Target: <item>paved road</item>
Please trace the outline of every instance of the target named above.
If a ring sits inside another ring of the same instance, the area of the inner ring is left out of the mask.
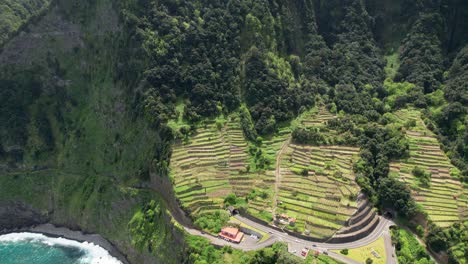
[[[212,244],[222,246],[230,246],[237,249],[245,251],[256,250],[270,246],[276,242],[283,242],[288,244],[291,253],[298,255],[304,247],[308,247],[310,249],[321,253],[325,252],[331,257],[346,263],[353,264],[357,264],[358,262],[336,253],[329,251],[330,250],[335,250],[357,248],[370,244],[382,236],[383,236],[385,243],[385,247],[387,259],[387,264],[396,264],[396,259],[392,255],[394,256],[393,248],[391,242],[391,237],[389,233],[389,227],[395,224],[392,221],[382,217],[377,227],[366,237],[352,242],[336,243],[313,242],[306,240],[304,240],[253,221],[236,214],[235,218],[240,221],[248,225],[258,229],[270,235],[270,238],[260,243],[253,239],[247,236],[246,237],[245,241],[239,244],[235,244],[199,231],[199,230],[187,227],[184,228],[190,234],[204,237],[210,240]]]
[[[385,230],[384,232],[383,230],[383,234],[385,246],[385,250],[387,255],[386,264],[397,264],[397,261],[393,246],[391,242],[391,235],[389,232],[389,230]]]

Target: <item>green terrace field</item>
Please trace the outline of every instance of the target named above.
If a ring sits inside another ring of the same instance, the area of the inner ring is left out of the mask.
[[[359,149],[354,147],[326,145],[320,146],[299,145],[290,143],[281,158],[280,171],[280,179],[277,214],[285,213],[289,217],[297,218],[294,227],[288,226],[286,227],[311,236],[321,238],[332,236],[337,230],[341,228],[357,209],[355,199],[359,189],[355,182],[352,163],[356,160]],[[298,119],[298,127],[324,126],[328,120],[336,117],[328,112],[324,107],[303,113]]]
[[[322,106],[318,109],[314,108],[304,113],[298,118],[301,125],[305,127],[318,126],[326,124],[327,121],[336,118],[336,116],[332,114]]]
[[[222,127],[213,122],[197,129],[188,143],[180,143],[174,147],[170,166],[176,194],[183,208],[196,218],[200,214],[212,212],[222,208],[224,200],[228,194],[235,193],[237,197],[245,199],[247,213],[255,217],[269,222],[273,220],[273,201],[276,196],[277,203],[276,214],[286,214],[297,219],[296,224],[287,228],[318,238],[330,237],[345,224],[357,209],[356,197],[359,191],[353,170],[353,164],[357,158],[359,148],[350,146],[325,145],[319,146],[301,145],[290,143],[291,131],[294,127],[324,126],[327,121],[336,117],[323,108],[315,108],[304,113],[289,126],[281,129],[273,135],[264,139],[258,148],[269,163],[264,169],[256,169],[255,159],[249,149],[253,145],[245,140],[238,118],[233,114]],[[284,143],[288,144],[279,159],[280,179],[275,193],[275,178],[276,160]]]
[[[220,128],[214,123],[209,123],[204,127],[197,129],[196,134],[191,138],[189,143],[182,143],[174,146],[170,168],[174,182],[176,195],[182,206],[194,217],[202,213],[212,212],[221,208],[224,200],[228,194],[234,193],[239,197],[245,197],[255,191],[256,195],[251,195],[248,205],[250,209],[258,214],[265,214],[271,204],[271,194],[274,181],[274,174],[270,173],[248,172],[247,167],[249,161],[248,146],[245,140],[237,118],[233,117],[225,125]]]
[[[422,205],[425,210],[428,214],[430,219],[440,226],[445,227],[461,219],[467,219],[467,214],[468,207],[466,185],[465,188],[457,177],[459,173],[458,169],[451,164],[449,159],[441,149],[435,136],[430,130],[426,128],[419,111],[408,109],[395,112],[396,117],[403,123],[413,120],[417,123],[414,127],[409,127],[406,131],[406,135],[410,142],[410,157],[405,160],[401,160],[390,164],[391,173],[398,175],[400,179],[410,186],[413,196],[418,203]],[[413,175],[413,168],[417,167],[431,174],[429,184],[424,184],[421,179]]]
[[[359,149],[354,147],[336,146],[310,146],[290,144],[286,152],[281,159],[281,177],[278,198],[278,208],[277,213],[285,213],[289,216],[297,219],[295,230],[319,238],[328,237],[332,235],[345,224],[346,220],[350,218],[357,208],[355,198],[360,190],[354,180],[353,163],[357,156]]]

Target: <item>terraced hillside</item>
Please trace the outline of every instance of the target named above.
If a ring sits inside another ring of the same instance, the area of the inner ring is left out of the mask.
[[[278,196],[279,202],[278,213],[284,212],[290,217],[296,218],[295,230],[321,238],[331,236],[344,225],[357,209],[356,199],[359,189],[354,179],[354,174],[352,170],[352,165],[357,156],[359,148],[339,146],[310,146],[290,144],[281,161],[281,178]]]
[[[323,106],[320,106],[318,110],[316,109],[315,108],[303,114],[300,119],[301,119],[300,122],[304,127],[319,126],[326,124],[329,120],[336,118],[336,116],[331,113]]]
[[[176,194],[182,205],[192,216],[220,209],[224,200],[228,194],[234,193],[238,196],[244,197],[256,190],[249,201],[249,206],[260,213],[268,209],[271,190],[274,180],[274,175],[266,173],[248,173],[248,160],[247,145],[237,119],[233,119],[219,129],[214,123],[209,123],[203,128],[199,128],[188,144],[175,145],[171,161],[171,174],[174,180]]]
[[[354,178],[353,165],[359,151],[357,147],[331,145],[313,146],[290,143],[280,159],[280,177],[277,198],[278,209],[275,211],[280,219],[282,214],[296,219],[296,223],[286,227],[313,237],[322,238],[330,237],[338,230],[343,227],[357,209],[356,197],[359,190]],[[298,126],[307,128],[324,126],[328,120],[336,117],[328,112],[324,107],[313,109],[303,114],[300,118]]]
[[[399,178],[410,186],[413,195],[417,202],[422,205],[432,221],[443,227],[451,225],[452,223],[461,219],[467,219],[468,212],[467,193],[466,189],[456,176],[460,172],[450,162],[448,158],[440,148],[439,143],[434,135],[425,125],[420,115],[420,112],[415,110],[401,110],[396,113],[396,117],[403,123],[414,120],[415,126],[407,129],[406,134],[410,142],[410,158],[396,162],[391,163],[390,168],[392,173],[399,176]],[[428,184],[419,177],[415,176],[414,170],[416,167],[421,170],[425,171],[428,176],[430,175]]]
[[[273,214],[277,215],[276,220],[281,215],[296,219],[295,224],[284,227],[306,235],[322,239],[331,237],[336,234],[337,239],[346,239],[350,235],[355,236],[357,231],[364,232],[378,223],[378,218],[368,203],[363,200],[358,204],[357,199],[359,188],[355,181],[353,165],[358,156],[359,148],[350,146],[329,145],[315,146],[290,143],[291,127],[283,128],[274,135],[264,139],[258,148],[271,162],[264,170],[250,170],[252,162],[251,146],[246,142],[236,117],[232,117],[222,128],[214,123],[210,123],[199,129],[187,144],[175,145],[171,161],[171,174],[174,180],[176,194],[183,207],[194,217],[202,213],[212,212],[220,209],[226,196],[232,192],[246,200],[248,214],[268,222],[273,221]],[[323,108],[307,111],[296,122],[297,126],[306,127],[324,126],[327,121],[336,117]],[[332,135],[337,131],[326,131]],[[286,147],[279,151],[286,142]],[[278,171],[276,161],[279,161]]]

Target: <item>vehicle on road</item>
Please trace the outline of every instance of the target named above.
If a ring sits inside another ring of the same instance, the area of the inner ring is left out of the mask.
[[[301,256],[306,257],[307,257],[308,253],[308,249],[306,248],[304,248],[301,253]]]

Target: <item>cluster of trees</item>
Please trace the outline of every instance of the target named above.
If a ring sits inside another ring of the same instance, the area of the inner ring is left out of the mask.
[[[378,189],[377,189],[379,205],[383,208],[391,208],[395,210],[401,217],[405,217],[410,218],[415,215],[419,210],[414,200],[411,195],[411,193],[407,186],[402,182],[392,177],[387,177],[379,179]]]
[[[321,145],[325,145],[329,144],[336,145],[351,145],[356,146],[359,144],[358,139],[351,131],[339,131],[342,132],[338,135],[333,135],[333,133],[327,133],[331,131],[330,130],[330,126],[328,127],[322,127],[296,128],[292,133],[292,137],[293,141],[300,144]],[[332,122],[335,123],[335,121]]]
[[[413,212],[411,203],[414,203],[411,198],[410,193],[407,187],[399,184],[396,180],[388,177],[390,161],[403,158],[409,156],[409,143],[402,132],[396,128],[391,128],[387,127],[383,128],[373,125],[365,125],[363,129],[364,130],[360,138],[360,145],[361,147],[360,158],[355,167],[358,177],[357,181],[363,189],[372,199],[378,198],[378,203],[382,206],[388,206],[399,211],[404,215],[411,215]],[[400,189],[400,192],[395,191],[395,194],[402,199],[402,204],[397,205],[393,200],[387,198],[392,191],[391,188]]]
[[[303,144],[318,145],[322,145],[326,143],[325,139],[325,135],[322,133],[325,132],[320,130],[322,129],[317,127],[313,127],[308,129],[302,128],[295,129],[292,134],[292,138],[296,143]]]
[[[301,106],[312,106],[314,101],[310,91],[306,90],[303,86],[293,87],[283,78],[282,78],[267,64],[268,60],[267,56],[254,46],[248,53],[248,58],[245,63],[245,77],[244,81],[245,91],[245,98],[255,124],[256,131],[260,134],[270,134],[276,131],[278,123],[292,119],[297,114]]]
[[[217,233],[221,231],[221,230],[226,224],[229,220],[229,216],[227,212],[223,210],[223,211],[218,210],[212,213],[208,213],[201,215],[194,221],[194,225],[200,229],[205,230],[207,230],[212,233]]]
[[[465,223],[455,223],[450,227],[444,229],[433,224],[429,224],[427,235],[425,239],[427,244],[433,251],[438,252],[444,251],[448,253],[449,259],[448,263],[460,263],[459,260],[464,258],[466,259],[468,255],[468,225],[465,221]]]
[[[328,127],[335,130],[339,133],[350,132],[352,136],[348,136],[349,142],[358,144],[361,149],[360,154],[360,158],[356,164],[354,169],[357,175],[357,182],[372,201],[382,207],[393,208],[405,216],[413,215],[417,211],[409,190],[404,184],[389,176],[389,161],[408,157],[409,153],[409,143],[404,134],[401,127],[389,126],[383,126],[373,123],[369,123],[362,115],[352,115],[328,121]],[[380,123],[385,123],[385,118],[380,118]]]
[[[143,74],[143,81],[140,85],[146,90],[152,89],[150,94],[144,92],[142,100],[151,100],[151,105],[144,110],[151,115],[156,115],[156,122],[163,123],[173,114],[174,103],[177,97],[187,97],[189,100],[184,113],[186,118],[191,121],[198,121],[201,116],[213,116],[220,113],[223,107],[231,110],[239,105],[238,85],[239,81],[238,67],[240,54],[239,33],[243,18],[240,14],[242,7],[236,4],[228,5],[220,1],[215,1],[194,3],[187,1],[140,1],[135,10],[125,10],[124,15],[130,39],[134,39],[140,44],[139,51],[135,52],[139,61],[146,61],[146,65],[139,67]]]
[[[301,259],[289,253],[286,244],[275,243],[271,246],[257,251],[245,252],[233,249],[230,247],[226,246],[220,249],[216,249],[207,239],[194,236],[187,237],[189,247],[187,247],[187,251],[185,255],[188,256],[184,263],[192,263],[203,264],[208,263],[219,264],[226,263],[228,258],[232,259],[234,263],[265,264],[295,264],[304,263]],[[326,261],[318,263],[337,263],[330,258]]]
[[[444,88],[444,96],[447,102],[439,113],[435,114],[432,119],[437,123],[436,130],[440,136],[441,141],[445,145],[453,163],[462,170],[463,180],[468,181],[468,105],[468,44],[457,54],[449,70],[446,84]]]
[[[395,246],[397,257],[399,263],[409,263],[428,264],[432,264],[434,263],[426,252],[425,248],[421,245],[419,243],[415,237],[408,231],[403,229],[396,228],[392,228],[391,232],[392,238],[392,242]]]
[[[50,0],[24,0],[20,1],[12,0],[3,0],[0,4],[0,48],[6,40],[22,26],[32,17],[39,14],[42,10],[46,8],[50,2]]]
[[[0,121],[2,124],[0,131],[4,144],[12,145],[16,144],[22,146],[26,145],[27,135],[26,127],[29,121],[28,107],[42,92],[42,84],[40,80],[40,76],[41,72],[39,68],[23,71],[14,71],[10,72],[7,68],[2,67],[2,71],[0,71],[0,94],[0,99],[2,103],[0,106],[1,115],[0,116]]]
[[[430,185],[431,173],[417,166],[412,170],[412,173],[419,181],[421,185],[425,187],[429,187]]]
[[[186,119],[196,123],[202,116],[213,116],[237,108],[242,100],[246,102],[256,133],[264,135],[275,132],[279,124],[292,118],[304,109],[313,105],[317,94],[327,94],[335,102],[338,109],[350,113],[362,114],[372,120],[377,120],[382,108],[371,98],[382,95],[383,68],[384,62],[370,30],[370,19],[361,0],[348,1],[343,5],[332,1],[319,4],[309,0],[300,1],[291,6],[279,0],[268,3],[261,1],[234,1],[227,4],[221,1],[210,2],[200,1],[194,2],[150,1],[139,3],[140,7],[123,13],[130,34],[129,38],[141,43],[141,50],[134,53],[147,65],[130,65],[135,61],[128,57],[128,68],[140,67],[144,77],[141,85],[143,92],[139,96],[144,103],[144,112],[154,117],[149,122],[163,123],[174,114],[173,105],[177,97],[184,97],[188,99],[184,115]],[[299,22],[295,22],[292,16],[303,14]],[[126,68],[121,74],[134,76],[139,74],[130,74]],[[247,136],[252,139],[254,134],[250,128]],[[319,16],[315,17],[315,9],[320,11]],[[304,54],[303,58],[290,54]],[[330,21],[330,32],[325,32]]]
[[[165,221],[164,219],[165,215],[159,204],[155,200],[151,200],[146,204],[133,216],[128,225],[132,240],[132,244],[141,250],[147,250],[151,252],[159,247],[164,241],[163,234],[167,234],[166,226],[160,224]]]
[[[126,23],[130,47],[134,46],[137,50],[122,55],[124,67],[120,67],[121,76],[136,81],[143,71],[143,80],[140,84],[139,100],[144,102],[144,112],[148,115],[157,115],[149,122],[163,123],[173,115],[173,105],[177,97],[188,98],[184,116],[189,121],[196,122],[202,117],[219,115],[222,111],[230,111],[238,107],[243,95],[251,114],[256,132],[263,134],[274,132],[278,123],[292,118],[302,105],[311,106],[313,102],[311,89],[299,81],[300,63],[297,56],[288,58],[286,54],[277,55],[282,51],[297,50],[297,44],[285,42],[283,34],[299,35],[282,26],[283,20],[291,19],[291,15],[281,1],[271,6],[263,1],[235,1],[227,3],[223,1],[178,1],[153,1],[147,0],[123,12]],[[282,16],[274,22],[273,13]],[[132,72],[131,68],[138,68],[137,72]]]
[[[302,260],[293,255],[288,253],[287,246],[286,244],[274,244],[271,248],[267,248],[257,251],[248,263],[251,264],[274,264],[278,263],[289,264],[297,264],[302,263]]]
[[[0,106],[0,121],[2,125],[0,129],[0,160],[5,160],[9,163],[13,164],[23,160],[25,152],[30,153],[33,158],[40,158],[46,156],[55,146],[55,140],[52,132],[51,119],[59,119],[61,116],[55,100],[60,98],[63,102],[65,92],[57,89],[50,89],[46,98],[39,99],[45,90],[42,78],[45,71],[43,67],[34,67],[20,70],[15,67],[1,67],[0,72],[0,99],[2,103]]]
[[[442,30],[443,20],[439,13],[422,13],[403,42],[400,53],[400,66],[395,79],[397,81],[407,81],[416,84],[420,91],[424,93],[429,93],[438,89],[442,80],[443,74],[443,65],[444,59],[442,55],[441,42],[439,37]]]

